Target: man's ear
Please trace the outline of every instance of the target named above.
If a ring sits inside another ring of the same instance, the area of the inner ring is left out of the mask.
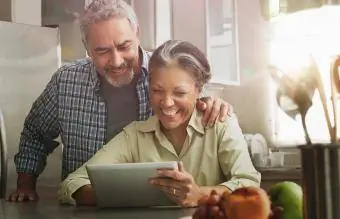
[[[86,44],[85,40],[82,40],[82,42],[86,51],[87,55],[90,56],[90,51],[89,51],[87,43]]]

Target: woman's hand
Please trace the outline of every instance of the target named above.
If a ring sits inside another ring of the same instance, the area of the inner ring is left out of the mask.
[[[85,186],[81,187],[72,195],[75,200],[77,205],[89,205],[91,206],[96,205],[96,201],[94,192],[91,184],[87,184],[89,185],[83,185]]]
[[[179,169],[177,170],[163,169],[159,169],[155,178],[150,179],[150,183],[155,186],[161,189],[175,202],[184,207],[194,207],[198,205],[198,201],[204,194],[200,189],[200,188],[195,182],[192,176],[187,172],[184,169],[182,162],[179,162]]]
[[[226,200],[220,195],[215,191],[213,190],[209,196],[205,196],[198,201],[199,206],[195,212],[193,216],[193,219],[226,219],[225,210],[226,204]]]

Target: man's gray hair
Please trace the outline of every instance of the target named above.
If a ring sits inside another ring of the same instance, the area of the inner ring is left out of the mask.
[[[94,0],[85,8],[84,13],[80,19],[80,24],[81,36],[83,41],[86,46],[87,44],[87,32],[90,25],[99,21],[105,21],[109,20],[113,18],[120,18],[127,19],[130,23],[132,28],[137,31],[138,22],[136,14],[133,8],[123,0]]]

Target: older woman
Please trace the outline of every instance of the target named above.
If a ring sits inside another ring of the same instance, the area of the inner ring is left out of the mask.
[[[91,158],[87,163],[71,174],[62,182],[59,192],[60,201],[73,204],[95,204],[94,193],[85,168],[86,164],[102,164],[144,162],[179,161],[179,170],[162,170],[158,171],[159,178],[150,180],[151,184],[161,189],[178,204],[185,207],[190,206],[196,206],[199,199],[214,190],[221,194],[226,191],[230,191],[243,186],[259,186],[261,177],[252,164],[242,132],[235,116],[231,116],[224,122],[217,122],[210,128],[206,128],[201,124],[202,114],[195,109],[195,104],[204,86],[211,77],[209,64],[204,54],[197,48],[188,42],[171,40],[163,44],[155,51],[150,59],[149,66],[150,99],[155,115],[146,121],[140,122],[134,122],[129,125]]]

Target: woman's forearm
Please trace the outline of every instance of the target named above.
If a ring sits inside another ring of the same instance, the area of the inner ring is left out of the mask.
[[[72,195],[75,200],[77,205],[96,205],[96,201],[95,196],[93,189],[91,185],[86,185],[80,188]]]

